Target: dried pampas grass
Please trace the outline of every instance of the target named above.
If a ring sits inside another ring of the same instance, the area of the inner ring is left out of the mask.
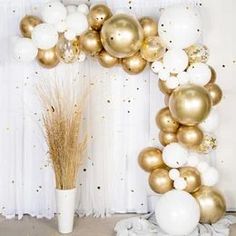
[[[59,79],[54,78],[51,80],[43,80],[38,87],[38,92],[43,108],[43,121],[45,138],[49,148],[50,159],[51,159],[54,169],[56,181],[56,189],[71,189],[76,187],[76,181],[79,167],[82,161],[82,154],[86,146],[86,139],[81,137],[82,112],[85,101],[85,95],[81,95],[78,87],[66,78],[60,81]]]

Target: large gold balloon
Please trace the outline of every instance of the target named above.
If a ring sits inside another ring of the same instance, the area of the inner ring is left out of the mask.
[[[162,194],[167,192],[173,189],[173,181],[170,179],[168,170],[164,169],[155,169],[157,170],[152,171],[149,177],[149,184],[152,190],[157,193]]]
[[[80,51],[80,44],[78,36],[75,40],[68,40],[62,35],[60,35],[60,37],[56,46],[56,50],[57,54],[61,61],[62,61],[65,63],[73,63],[78,59]]]
[[[146,38],[150,36],[156,36],[158,33],[158,25],[156,21],[153,18],[149,17],[144,17],[140,19],[140,23],[144,31],[144,37]]]
[[[213,150],[215,150],[217,147],[217,139],[215,137],[208,134],[205,134],[203,140],[200,145],[195,147],[194,150],[199,153],[203,154],[207,154]]]
[[[145,171],[150,172],[158,168],[162,167],[166,166],[165,165],[162,158],[162,152],[158,148],[152,147],[147,147],[149,148],[145,148],[139,155],[139,159],[138,157],[139,164]]]
[[[177,89],[171,94],[169,102],[169,106],[171,113],[171,114],[175,120],[176,120],[180,123],[185,125],[190,126],[196,125],[204,120],[208,115],[211,109],[212,104],[211,99],[209,94],[205,88],[200,86],[191,84],[187,84],[182,86]]]
[[[33,30],[36,25],[37,27],[37,25],[42,23],[41,19],[35,16],[27,15],[21,20],[20,25],[20,30],[21,32],[24,37],[31,38],[31,35]]]
[[[166,84],[166,81],[160,80],[159,78],[158,82],[158,86],[162,93],[167,94],[165,95],[170,95],[173,91],[173,89],[168,88]]]
[[[56,51],[56,47],[46,50],[39,49],[37,57],[37,59],[39,63],[42,67],[50,69],[51,68],[55,68],[53,67],[57,66],[60,61],[57,55]]]
[[[168,107],[164,107],[166,108],[161,109],[158,113],[156,117],[156,123],[159,128],[164,132],[171,132],[175,133],[178,129],[179,128],[179,124],[176,120],[175,121],[171,115],[170,111]]]
[[[162,145],[165,146],[171,143],[179,141],[177,139],[177,137],[176,133],[166,132],[160,131],[159,136],[159,140]]]
[[[166,51],[166,49],[162,44],[160,38],[156,36],[151,36],[145,39],[141,48],[141,54],[143,58],[149,62],[153,62],[162,58]]]
[[[98,55],[98,60],[101,65],[107,68],[110,68],[118,64],[119,63],[119,59],[115,57],[114,57],[104,50],[102,50]]]
[[[200,63],[198,62],[204,63],[208,62],[209,54],[208,48],[204,45],[200,44],[195,44],[186,49],[185,50],[189,58],[189,62],[190,64],[195,63]]]
[[[89,25],[95,30],[100,30],[105,21],[109,19],[112,15],[111,11],[107,6],[102,4],[97,4],[99,5],[94,5],[90,10],[88,17]]]
[[[203,186],[200,190],[193,194],[193,195],[198,202],[200,206],[200,210],[201,214],[200,218],[200,222],[206,224],[212,224],[216,222],[224,216],[226,209],[226,203],[224,198],[222,194],[217,190],[211,187]]]
[[[108,53],[115,57],[122,58],[131,56],[135,54],[140,48],[142,44],[144,35],[143,30],[141,26],[137,20],[133,17],[125,14],[116,14],[106,21],[103,26],[101,32],[101,37],[102,43],[104,47]]]
[[[203,140],[204,136],[203,131],[202,133],[201,129],[196,126],[181,126],[178,130],[177,134],[177,138],[179,142],[188,148],[192,148],[201,144]]]
[[[97,55],[103,48],[100,38],[100,36],[98,32],[94,30],[89,30],[83,34],[80,38],[81,47],[84,52],[93,56]]]
[[[205,86],[209,93],[212,101],[213,105],[217,105],[221,100],[223,95],[223,93],[221,89],[217,84],[213,83],[210,83]]]
[[[201,176],[199,172],[196,168],[190,167],[183,167],[179,169],[180,173],[180,177],[184,178],[187,184],[186,188],[183,190],[188,192],[190,193],[193,193],[199,190],[201,186]]]
[[[147,61],[142,58],[139,52],[138,52],[132,56],[122,59],[121,63],[123,68],[127,73],[132,74],[137,74],[141,72],[145,69],[147,62]]]

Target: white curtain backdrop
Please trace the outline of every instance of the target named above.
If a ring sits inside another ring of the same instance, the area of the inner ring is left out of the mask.
[[[81,64],[61,65],[52,70],[44,70],[35,63],[29,64],[19,64],[12,59],[10,54],[13,37],[19,34],[18,26],[21,18],[26,14],[38,14],[40,5],[44,0],[0,0],[0,43],[1,47],[0,60],[0,105],[1,109],[0,126],[0,213],[9,218],[17,215],[20,219],[24,213],[34,216],[52,218],[55,212],[54,177],[47,153],[47,148],[44,142],[41,127],[41,113],[34,87],[42,78],[49,79],[55,76],[65,80],[70,77],[81,81],[81,86],[85,88],[90,87],[90,95],[88,101],[88,107],[84,116],[84,130],[88,135],[88,147],[78,180],[78,197],[77,212],[81,215],[105,216],[115,212],[125,213],[129,212],[146,213],[151,206],[149,199],[156,195],[149,189],[147,182],[147,174],[140,169],[137,163],[137,156],[141,149],[150,145],[159,145],[158,138],[158,131],[155,125],[155,116],[157,111],[163,107],[163,96],[159,91],[157,84],[157,77],[148,68],[141,74],[134,76],[127,75],[120,67],[109,69],[102,68],[95,59],[90,58]],[[105,1],[112,10],[123,9],[139,16],[150,16],[158,19],[160,9],[169,4],[185,1],[151,0],[110,0]],[[82,1],[90,4],[98,1]],[[197,1],[186,1],[199,5]]]

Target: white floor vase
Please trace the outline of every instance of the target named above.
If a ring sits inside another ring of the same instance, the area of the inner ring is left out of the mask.
[[[76,188],[72,189],[66,190],[61,190],[57,189],[56,192],[57,215],[58,219],[58,231],[63,234],[67,234],[72,232],[73,230],[74,216],[75,208]]]

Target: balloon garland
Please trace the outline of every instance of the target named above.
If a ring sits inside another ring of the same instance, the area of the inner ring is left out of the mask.
[[[84,61],[87,55],[96,57],[101,65],[108,68],[121,64],[122,68],[129,74],[140,74],[150,63],[151,70],[159,76],[158,86],[165,95],[165,101],[166,107],[160,110],[156,117],[156,123],[160,130],[159,139],[164,148],[150,147],[144,149],[140,154],[138,159],[140,165],[145,171],[150,172],[149,185],[153,191],[162,195],[156,206],[156,217],[159,225],[167,234],[184,235],[191,233],[199,223],[214,223],[222,217],[226,209],[225,201],[223,195],[213,187],[218,182],[219,172],[205,161],[200,161],[200,156],[204,156],[217,147],[216,139],[213,133],[217,128],[219,121],[218,112],[212,107],[219,103],[222,97],[222,91],[216,83],[216,74],[213,68],[206,64],[209,56],[208,47],[198,43],[202,30],[199,12],[191,6],[175,5],[165,9],[162,13],[158,23],[150,17],[143,17],[139,21],[133,16],[123,13],[112,14],[111,10],[105,5],[99,4],[90,8],[85,4],[64,6],[60,1],[53,1],[43,5],[41,19],[35,16],[25,16],[20,23],[20,30],[23,36],[14,42],[14,54],[16,59],[21,62],[28,62],[36,59],[41,66],[47,68],[54,68],[61,62],[69,64]]]

